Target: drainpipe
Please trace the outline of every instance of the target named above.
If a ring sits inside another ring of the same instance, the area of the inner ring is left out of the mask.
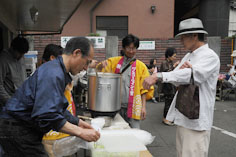
[[[92,8],[90,11],[90,33],[92,33],[93,27],[93,13],[94,11],[99,5],[103,0],[99,0]]]
[[[236,38],[233,37],[231,40],[232,40],[231,43],[232,43],[231,46],[231,55],[235,49],[236,51],[235,47],[236,43],[235,39],[236,41]],[[235,64],[234,63],[234,59],[233,61],[234,57],[231,57],[231,65]]]

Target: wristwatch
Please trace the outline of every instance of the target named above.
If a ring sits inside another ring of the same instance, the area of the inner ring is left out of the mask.
[[[156,75],[158,79],[159,82],[162,82],[163,78],[163,76],[161,72],[158,72]]]

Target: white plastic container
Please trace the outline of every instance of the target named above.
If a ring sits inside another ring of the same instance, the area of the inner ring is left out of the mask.
[[[96,145],[93,145],[91,150],[92,152],[92,156],[95,157],[139,157],[139,152],[147,150],[147,149],[144,144],[141,143],[135,136],[131,135],[113,136],[115,135],[104,135],[106,136],[101,136],[101,137],[96,143]]]

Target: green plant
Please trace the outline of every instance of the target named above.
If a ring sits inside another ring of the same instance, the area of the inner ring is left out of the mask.
[[[225,39],[236,39],[236,34],[228,37],[225,37]]]
[[[98,33],[89,33],[88,36],[100,36],[100,34]]]

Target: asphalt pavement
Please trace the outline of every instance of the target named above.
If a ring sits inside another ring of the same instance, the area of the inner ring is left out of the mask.
[[[211,138],[208,157],[236,157],[236,99],[234,94],[231,94],[226,100],[222,101],[216,101],[214,115],[214,119],[213,126],[211,132]],[[141,129],[145,130],[149,132],[156,137],[153,143],[147,146],[147,147],[151,154],[155,157],[176,157],[175,138],[176,126],[168,126],[162,123],[163,110],[164,106],[164,102],[153,103],[152,101],[147,101],[147,116],[146,120],[142,121],[141,125]]]

